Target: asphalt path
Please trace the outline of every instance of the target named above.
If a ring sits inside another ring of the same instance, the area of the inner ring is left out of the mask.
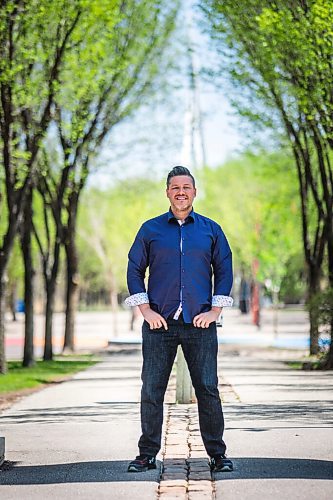
[[[225,380],[232,385],[234,404],[224,404],[226,424],[225,438],[228,446],[228,453],[234,462],[235,470],[230,474],[215,474],[216,484],[216,496],[218,500],[233,500],[237,498],[244,500],[290,498],[304,500],[316,498],[323,500],[332,499],[333,483],[333,382],[332,372],[304,372],[290,369],[273,351],[248,351],[236,348],[233,356],[223,354],[222,346],[220,360],[220,369]]]
[[[6,457],[14,466],[9,470],[0,472],[0,498],[5,500],[70,499],[77,497],[84,499],[156,499],[160,469],[142,474],[130,474],[126,471],[128,462],[137,454],[137,441],[140,431],[139,410],[141,356],[139,350],[126,354],[106,355],[103,362],[76,375],[70,381],[53,385],[21,400],[0,415],[1,434],[6,438]],[[296,351],[284,351],[235,345],[220,346],[219,369],[226,424],[225,438],[229,455],[235,463],[235,472],[215,475],[216,498],[225,500],[239,498],[243,500],[293,498],[305,500],[332,498],[333,462],[333,387],[332,372],[302,372],[291,369],[283,362],[284,358],[292,359]]]
[[[141,355],[138,353],[133,356],[109,356],[105,361],[78,374],[70,381],[52,386],[25,398],[0,415],[1,434],[6,438],[6,459],[14,464],[11,470],[0,472],[0,499],[7,500],[73,499],[77,497],[88,500],[92,498],[101,499],[117,499],[144,498],[148,500],[156,498],[160,469],[142,474],[131,474],[127,472],[127,463],[137,455],[137,442],[140,430],[139,403],[141,382],[140,377]]]

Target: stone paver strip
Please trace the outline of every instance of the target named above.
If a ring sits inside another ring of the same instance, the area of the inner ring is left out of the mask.
[[[168,411],[166,421],[166,427],[165,440],[163,452],[163,470],[159,487],[158,495],[160,500],[169,499],[188,500],[211,499],[215,498],[214,491],[214,485],[211,476],[206,452],[203,445],[199,429],[198,416],[196,405],[186,404],[179,405],[175,404],[168,404]]]
[[[170,499],[174,498],[188,500],[215,499],[215,483],[209,468],[207,455],[201,437],[196,404],[175,404],[175,377],[173,376],[170,381],[166,395],[166,401],[168,409],[166,421],[166,429],[163,453],[163,470],[158,493],[160,499]],[[239,397],[220,371],[219,376],[219,386],[221,393],[221,398],[224,403],[230,403],[241,402]]]

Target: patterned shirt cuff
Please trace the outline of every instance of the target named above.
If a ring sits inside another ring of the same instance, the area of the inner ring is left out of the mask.
[[[233,304],[233,298],[229,296],[219,295],[214,295],[212,298],[212,306],[219,307],[231,307]]]
[[[149,303],[149,301],[148,294],[144,292],[140,293],[138,293],[134,294],[129,297],[125,299],[125,304],[128,306],[137,306],[145,303]]]

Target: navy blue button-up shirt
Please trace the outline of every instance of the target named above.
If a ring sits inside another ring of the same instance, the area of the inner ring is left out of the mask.
[[[209,311],[212,305],[212,281],[214,277],[214,295],[223,296],[229,296],[233,282],[232,269],[232,254],[226,238],[221,228],[217,223],[206,217],[192,211],[181,226],[170,209],[168,212],[145,222],[141,227],[130,250],[127,276],[128,288],[131,295],[146,293],[145,280],[146,271],[149,266],[148,293],[150,307],[167,319],[173,317],[181,301],[184,321],[190,324],[198,313]]]

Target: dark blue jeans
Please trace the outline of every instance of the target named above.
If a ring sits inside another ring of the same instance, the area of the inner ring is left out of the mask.
[[[163,400],[179,343],[181,345],[190,373],[198,404],[199,421],[201,434],[206,451],[209,456],[225,453],[226,446],[222,438],[224,429],[224,421],[221,403],[218,390],[217,363],[217,352],[218,348],[216,326],[215,322],[208,328],[197,328],[192,325],[170,320],[168,331],[161,329],[150,330],[149,325],[145,320],[142,328],[143,340],[143,357],[141,403],[141,416],[142,434],[139,440],[139,449],[141,454],[156,455],[160,449],[163,418]]]

